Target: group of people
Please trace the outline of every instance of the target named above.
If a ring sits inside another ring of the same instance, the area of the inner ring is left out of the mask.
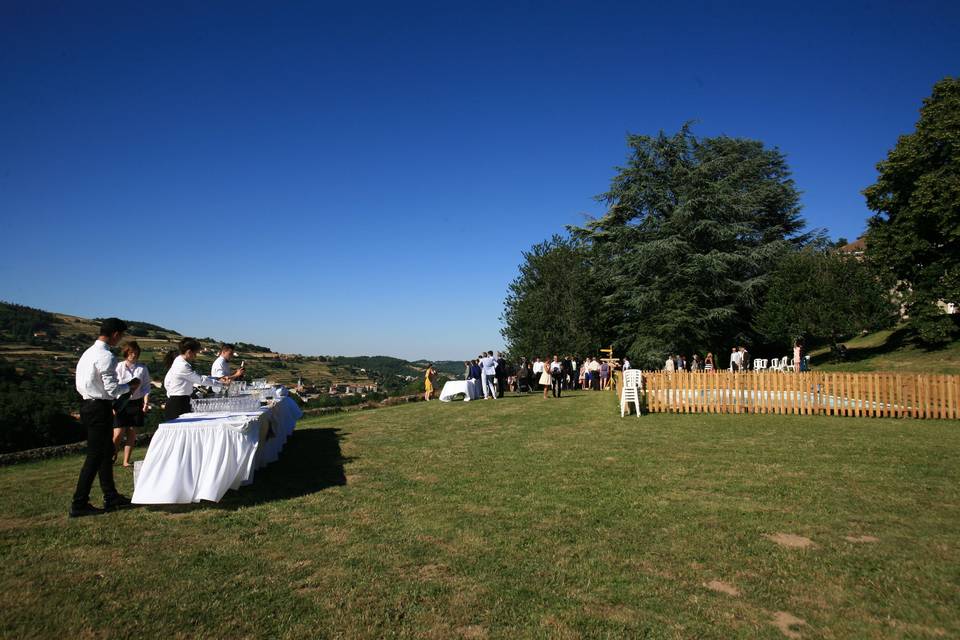
[[[495,400],[508,392],[520,393],[543,392],[543,397],[562,397],[563,390],[582,389],[604,390],[609,387],[613,371],[631,368],[628,360],[615,361],[612,365],[609,361],[590,358],[580,362],[574,356],[529,359],[524,357],[519,364],[514,364],[500,354],[492,351],[485,351],[472,360],[464,361],[464,379],[474,381],[482,392],[483,398]],[[436,371],[431,364],[425,371],[424,388],[424,400],[431,399],[436,388]]]
[[[718,367],[713,354],[708,352],[702,360],[696,352],[688,359],[680,354],[668,355],[664,363],[663,370],[667,372],[682,371],[696,372],[701,371],[716,371]],[[754,368],[748,351],[745,346],[736,346],[731,348],[729,360],[729,372],[742,372],[749,371]],[[803,351],[803,344],[799,340],[794,343],[793,357],[794,371],[806,370],[806,362]]]
[[[135,340],[127,341],[122,348],[123,360],[118,362],[110,348],[118,346],[128,328],[125,322],[117,318],[106,318],[101,324],[97,340],[81,356],[76,368],[75,386],[81,397],[80,419],[87,433],[87,454],[81,469],[69,512],[70,517],[94,515],[127,507],[131,504],[129,498],[117,492],[113,474],[113,466],[123,445],[123,467],[132,467],[130,458],[136,439],[136,429],[143,427],[146,414],[150,409],[151,376],[146,365],[140,362],[141,348]],[[197,373],[191,367],[202,348],[198,340],[184,337],[179,343],[177,352],[168,352],[165,364],[168,370],[163,383],[167,396],[163,419],[171,420],[190,410],[190,398],[196,386],[217,387],[242,378],[245,372],[242,366],[233,372],[229,361],[235,353],[234,345],[224,343],[208,377]],[[90,504],[90,492],[93,482],[98,476],[105,504],[102,509]]]

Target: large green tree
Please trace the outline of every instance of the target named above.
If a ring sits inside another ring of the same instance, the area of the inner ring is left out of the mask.
[[[609,191],[597,197],[609,207],[606,215],[574,231],[576,237],[590,244],[595,256],[598,280],[606,287],[604,302],[617,347],[630,353],[643,366],[659,366],[665,353],[714,351],[753,339],[752,317],[764,298],[770,272],[781,257],[794,251],[809,240],[800,213],[799,196],[782,153],[757,141],[723,136],[697,139],[688,124],[674,135],[630,135],[627,139],[629,150],[627,162],[613,179]]]
[[[914,132],[900,137],[896,145],[877,166],[879,174],[877,182],[864,190],[868,207],[876,213],[870,220],[866,238],[867,254],[872,262],[885,270],[899,283],[911,320],[923,340],[932,343],[947,340],[955,322],[936,307],[938,301],[960,302],[960,78],[946,78],[935,85],[931,96],[925,100]]]
[[[502,334],[506,340],[508,351],[515,357],[542,357],[550,355],[595,354],[605,336],[601,308],[601,300],[594,277],[594,270],[590,257],[589,247],[572,239],[554,235],[551,239],[536,245],[524,253],[518,276],[510,285],[504,305]]]
[[[772,274],[766,299],[756,318],[756,329],[770,341],[790,347],[797,338],[828,341],[834,352],[840,340],[865,330],[871,330],[889,326],[896,320],[898,308],[891,298],[890,291],[876,276],[872,269],[859,259],[841,254],[833,248],[817,249],[811,247],[783,258]]]

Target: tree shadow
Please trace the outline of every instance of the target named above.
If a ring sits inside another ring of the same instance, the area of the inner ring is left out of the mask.
[[[174,513],[181,513],[195,510],[214,509],[231,510],[305,496],[333,487],[347,485],[345,466],[355,459],[342,456],[340,442],[345,435],[338,428],[314,428],[295,431],[285,445],[278,460],[254,473],[253,483],[228,492],[219,503],[205,502],[186,505],[158,505],[149,508]]]
[[[838,363],[852,363],[857,362],[896,351],[908,346],[914,346],[912,332],[906,328],[901,328],[894,331],[883,344],[874,347],[848,348],[844,358]],[[813,365],[834,364],[832,351],[828,351],[810,359]]]

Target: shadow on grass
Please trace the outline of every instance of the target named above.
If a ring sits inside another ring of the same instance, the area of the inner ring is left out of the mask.
[[[888,354],[902,349],[909,346],[915,346],[912,339],[912,334],[907,328],[901,328],[894,331],[883,344],[873,347],[849,348],[844,359],[835,362],[831,350],[810,359],[812,365],[832,364],[853,363],[869,359],[876,356]]]
[[[330,427],[298,430],[288,440],[277,461],[255,472],[253,484],[229,491],[219,503],[204,502],[187,505],[167,505],[149,508],[174,513],[182,513],[195,510],[214,509],[230,510],[305,496],[333,487],[346,485],[345,465],[355,459],[342,457],[340,442],[344,435],[339,429]]]

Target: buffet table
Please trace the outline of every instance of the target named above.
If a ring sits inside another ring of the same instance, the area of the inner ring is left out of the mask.
[[[446,382],[440,393],[439,399],[444,402],[450,402],[457,394],[465,394],[464,400],[469,401],[481,398],[481,392],[477,383],[473,380],[454,380]]]
[[[164,504],[197,502],[204,500],[219,502],[227,491],[252,482],[255,470],[277,460],[284,445],[302,414],[296,402],[285,396],[269,407],[249,412],[187,413],[172,421],[161,424],[152,438],[146,456],[135,477],[135,485],[132,502],[136,504]]]

